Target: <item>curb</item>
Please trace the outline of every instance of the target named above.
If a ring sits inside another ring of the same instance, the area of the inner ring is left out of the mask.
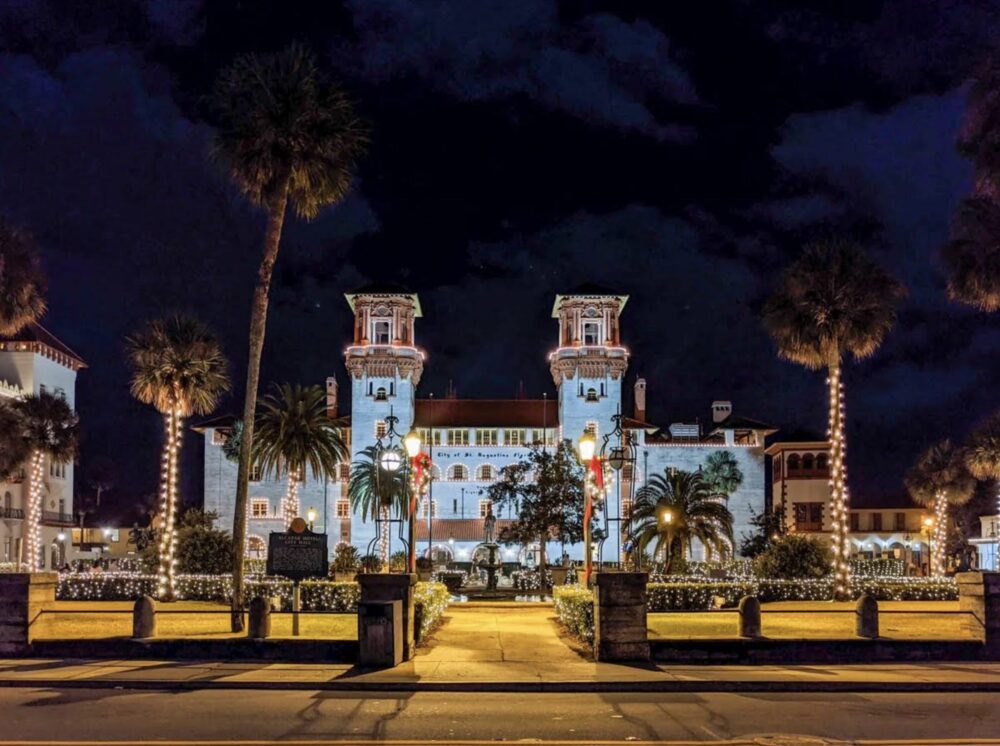
[[[576,693],[1000,693],[1000,681],[940,682],[875,682],[853,681],[832,682],[774,681],[647,681],[625,682],[506,682],[446,681],[439,682],[385,681],[329,681],[313,682],[291,681],[240,681],[194,680],[172,681],[101,678],[97,679],[0,679],[0,688],[103,689],[125,689],[157,691],[248,690],[381,692]]]

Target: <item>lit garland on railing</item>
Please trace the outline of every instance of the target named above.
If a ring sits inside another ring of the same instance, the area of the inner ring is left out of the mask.
[[[160,559],[157,576],[157,589],[156,596],[167,601],[176,597],[175,579],[177,562],[176,558],[177,538],[175,526],[176,516],[178,453],[180,446],[180,429],[181,415],[179,407],[175,404],[166,414],[165,419],[166,438],[162,458],[160,493],[161,491],[159,555]]]
[[[30,465],[29,492],[25,517],[25,564],[29,571],[36,572],[40,570],[41,538],[41,516],[43,493],[43,472],[44,452],[37,450],[32,453]]]
[[[288,530],[293,519],[298,517],[300,509],[298,494],[298,480],[295,471],[291,469],[289,471],[286,492],[282,504],[282,522],[284,530]]]
[[[831,445],[830,479],[834,592],[836,598],[845,598],[848,591],[850,582],[850,544],[848,536],[849,524],[849,494],[847,486],[846,463],[846,441],[843,422],[845,415],[843,388],[839,366],[832,366],[827,380],[829,397],[829,428],[828,435]]]

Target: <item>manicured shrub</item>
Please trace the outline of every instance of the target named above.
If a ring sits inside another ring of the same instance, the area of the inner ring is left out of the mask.
[[[822,578],[830,574],[832,558],[830,548],[815,538],[794,534],[788,534],[772,542],[771,546],[759,555],[754,561],[755,573],[758,578],[797,579]]]
[[[417,636],[418,641],[424,638],[440,620],[450,601],[450,594],[447,588],[443,583],[435,582],[417,582],[414,592],[415,606],[415,618],[418,623]]]
[[[905,577],[905,565],[903,559],[889,558],[880,558],[878,559],[858,559],[850,561],[850,572],[852,577]]]
[[[560,621],[575,635],[588,643],[594,640],[594,620],[593,593],[580,585],[565,585],[553,588],[554,607]]]

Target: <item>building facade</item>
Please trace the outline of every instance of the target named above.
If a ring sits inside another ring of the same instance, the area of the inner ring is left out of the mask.
[[[86,366],[83,359],[39,324],[31,324],[13,338],[0,339],[0,398],[17,399],[29,394],[49,393],[62,398],[74,409],[77,372]],[[73,524],[74,463],[62,463],[46,458],[43,467],[42,527],[41,566],[45,569],[57,569],[65,564],[70,554],[68,530]],[[29,487],[24,468],[8,482],[0,482],[0,562],[11,563],[22,561],[26,501]]]
[[[782,517],[786,533],[807,533],[828,543],[832,541],[829,442],[816,440],[795,440],[773,443],[765,451],[771,462],[771,505]],[[914,504],[905,496],[880,496],[876,501],[853,499],[849,515],[849,527],[852,556],[861,559],[891,558],[900,560],[915,574],[926,571],[929,558],[929,530],[924,522],[930,512]]]
[[[352,461],[385,436],[394,417],[394,431],[401,435],[416,428],[433,463],[431,482],[419,508],[418,539],[420,552],[442,560],[467,561],[483,536],[483,519],[491,508],[485,494],[505,466],[526,459],[533,444],[552,446],[564,439],[576,442],[586,429],[600,442],[615,429],[615,416],[636,449],[636,463],[613,474],[604,508],[613,520],[627,513],[629,498],[650,476],[671,469],[697,471],[714,452],[725,451],[734,457],[743,475],[742,483],[728,499],[736,539],[751,530],[750,519],[765,508],[765,437],[775,430],[762,423],[734,416],[730,402],[715,402],[709,426],[679,422],[664,428],[645,422],[647,383],[641,378],[633,383],[635,406],[630,416],[623,415],[622,391],[631,356],[622,341],[621,315],[629,297],[591,285],[557,296],[553,308],[555,346],[547,360],[556,390],[554,398],[500,400],[417,397],[426,356],[416,343],[417,321],[423,316],[418,297],[398,287],[367,286],[345,296],[355,317],[353,338],[344,353],[351,395],[349,424]],[[308,474],[299,494],[303,511],[316,507],[316,529],[329,533],[331,547],[340,541],[351,543],[363,553],[374,550],[375,526],[352,513],[347,496],[350,464],[342,464],[335,479],[323,480]],[[219,514],[222,527],[231,527],[237,466],[225,457],[223,447],[231,420],[220,419],[204,423],[197,429],[205,435],[205,508]],[[280,507],[285,485],[255,478],[250,487],[250,554],[263,553],[269,531],[281,530]],[[582,547],[552,543],[545,548],[548,557],[582,558]],[[504,548],[504,560],[533,562],[538,546]],[[328,409],[336,415],[338,386],[334,377],[327,379]],[[603,550],[604,561],[615,561],[621,544],[609,539]],[[497,516],[500,529],[515,516],[506,512]],[[704,558],[703,547],[691,547],[694,559]],[[394,535],[393,549],[403,548]]]

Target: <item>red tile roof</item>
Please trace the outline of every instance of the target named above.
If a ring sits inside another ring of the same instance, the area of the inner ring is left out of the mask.
[[[433,519],[433,534],[435,542],[447,543],[450,538],[459,541],[483,541],[484,535],[484,519]],[[416,537],[418,541],[426,541],[428,537],[428,527],[426,518],[417,522],[416,529]],[[497,536],[505,528],[514,522],[509,519],[497,519],[496,524]]]
[[[86,367],[85,360],[41,325],[33,322],[27,326],[17,334],[6,337],[0,337],[0,349],[18,350],[17,344],[26,344],[28,350],[47,356],[74,370]]]
[[[553,428],[558,427],[558,402],[542,399],[512,399],[502,400],[480,399],[417,399],[415,406],[415,427],[546,427]]]

